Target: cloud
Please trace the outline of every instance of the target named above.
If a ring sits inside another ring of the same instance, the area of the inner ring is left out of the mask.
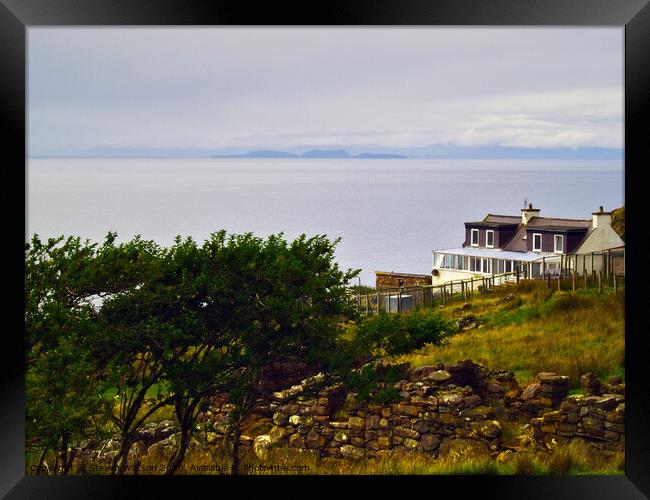
[[[395,147],[420,146],[438,142],[469,144],[497,143],[530,146],[623,146],[623,32],[621,28],[259,28],[152,29],[134,28],[29,28],[28,33],[28,140],[31,154],[80,150],[100,145],[143,147],[251,148],[261,146],[285,147],[302,145],[373,144]]]

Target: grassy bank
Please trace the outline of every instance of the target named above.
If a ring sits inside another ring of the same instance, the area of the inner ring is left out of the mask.
[[[452,338],[446,347],[428,347],[418,353],[402,358],[416,366],[469,359],[492,368],[514,371],[519,383],[531,382],[538,372],[549,371],[570,376],[572,389],[580,386],[580,374],[592,372],[604,378],[610,375],[624,375],[624,290],[600,293],[596,290],[580,290],[575,293],[548,290],[545,283],[522,282],[518,285],[508,285],[489,295],[473,300],[470,305],[463,308],[461,303],[440,309],[447,318],[459,319],[470,314],[480,321],[481,327],[461,332]]]

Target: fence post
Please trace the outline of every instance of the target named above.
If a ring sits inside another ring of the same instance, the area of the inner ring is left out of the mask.
[[[574,292],[576,291],[575,274],[575,268],[574,271],[572,274],[572,291]]]
[[[402,309],[401,304],[401,299],[402,295],[401,288],[398,292],[397,305],[397,312],[399,313],[403,312],[400,310]]]
[[[584,289],[587,290],[588,278],[588,276],[585,269],[584,276]]]
[[[550,273],[547,273],[547,288],[550,289],[551,287],[551,277]]]
[[[558,275],[558,291],[562,290],[561,289],[561,278],[562,276],[561,271]]]
[[[602,292],[603,288],[602,287],[602,278],[603,272],[601,269],[598,273],[598,280],[599,292]]]
[[[388,299],[388,305],[387,309],[388,309],[387,313],[390,314],[391,312],[391,294],[389,290],[387,295]]]
[[[613,282],[615,294],[617,291],[617,286],[616,273],[613,273]]]
[[[376,293],[376,299],[377,311],[377,315],[379,315],[380,309],[380,295],[378,291]]]
[[[517,267],[516,270],[516,282],[518,285],[519,281],[519,267]]]

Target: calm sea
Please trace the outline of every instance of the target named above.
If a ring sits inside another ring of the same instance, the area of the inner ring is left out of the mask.
[[[342,267],[362,268],[361,283],[374,285],[374,271],[430,273],[432,250],[459,246],[464,238],[463,222],[483,219],[486,213],[519,215],[525,197],[549,217],[588,218],[601,204],[608,210],[624,204],[624,174],[622,161],[500,160],[357,160],[135,159],[29,159],[27,178],[28,188],[27,233],[46,236],[77,235],[100,242],[109,230],[117,231],[120,241],[138,234],[166,245],[177,235],[191,236],[200,241],[221,228],[233,233],[252,232],[262,236],[283,231],[288,239],[303,233],[342,237],[336,256]]]

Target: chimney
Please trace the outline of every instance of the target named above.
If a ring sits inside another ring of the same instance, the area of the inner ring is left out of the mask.
[[[529,203],[527,208],[524,208],[521,210],[522,214],[522,224],[526,225],[531,218],[539,215],[540,209],[537,208],[533,208],[532,203]]]
[[[592,212],[592,225],[594,229],[601,226],[611,225],[612,216],[612,212],[606,212],[603,210],[603,206],[600,206],[598,212]]]

